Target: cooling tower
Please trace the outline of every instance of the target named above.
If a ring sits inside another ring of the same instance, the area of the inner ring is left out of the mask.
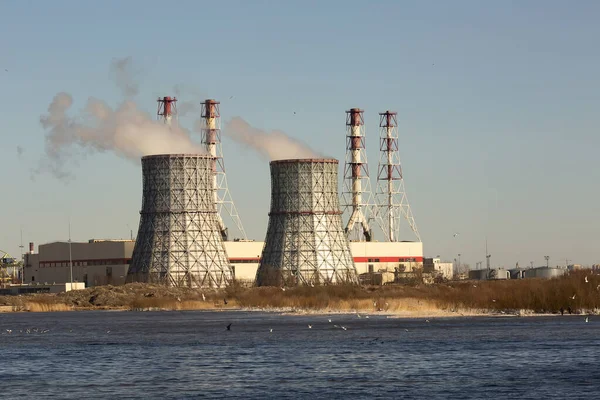
[[[338,194],[338,161],[334,159],[296,159],[274,161],[270,162],[271,174],[271,205],[267,235],[256,279],[257,286],[286,286],[352,283],[357,283],[357,274],[347,239],[342,225]]]
[[[155,155],[142,157],[143,187],[143,195],[139,229],[128,274],[128,281],[160,283],[170,286],[201,287],[225,287],[232,278],[231,270],[218,226],[217,213],[213,191],[212,157],[208,156],[178,154],[176,155]]]

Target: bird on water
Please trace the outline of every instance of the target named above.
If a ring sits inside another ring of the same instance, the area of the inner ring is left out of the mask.
[[[229,331],[231,330],[231,327],[232,323],[231,323],[227,325],[226,329]]]

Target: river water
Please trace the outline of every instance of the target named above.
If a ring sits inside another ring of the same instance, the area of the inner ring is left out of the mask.
[[[247,398],[329,399],[366,398],[483,399],[487,398],[556,399],[600,398],[600,317],[590,317],[586,324],[584,316],[467,318],[395,319],[380,315],[306,315],[302,316],[252,312],[210,312],[206,311],[130,312],[85,311],[57,313],[0,313],[0,397],[10,399],[24,398],[67,399],[117,398],[128,399]]]

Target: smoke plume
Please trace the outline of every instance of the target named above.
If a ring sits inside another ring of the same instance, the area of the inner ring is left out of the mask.
[[[324,157],[311,149],[306,145],[297,140],[287,136],[284,132],[276,130],[268,132],[252,127],[250,124],[240,117],[234,117],[226,123],[223,132],[223,134],[240,143],[246,144],[268,159],[273,160],[304,158],[320,158]]]
[[[71,94],[61,92],[55,96],[48,108],[48,113],[40,118],[41,124],[46,131],[46,157],[39,170],[49,169],[57,178],[66,178],[70,175],[65,169],[66,161],[72,158],[72,151],[77,149],[87,152],[112,152],[119,156],[138,162],[142,156],[154,154],[195,153],[204,153],[203,148],[191,141],[189,132],[175,125],[170,127],[161,122],[153,120],[148,114],[138,109],[135,103],[126,100],[114,110],[101,100],[89,98],[83,112],[77,118],[68,116],[68,112],[74,103]]]
[[[133,71],[133,64],[132,57],[128,55],[128,57],[113,59],[110,66],[110,75],[122,92],[125,98],[130,98],[136,96],[139,92],[139,86],[134,80],[135,71]]]
[[[201,102],[202,96],[201,92],[197,89],[186,85],[178,84],[174,86],[173,91],[174,95],[178,98],[177,110],[179,117],[184,117],[190,115],[199,115],[201,110]],[[183,102],[180,98],[184,95],[187,97],[191,97],[196,100],[184,100]]]

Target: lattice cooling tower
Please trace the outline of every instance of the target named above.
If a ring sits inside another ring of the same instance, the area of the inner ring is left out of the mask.
[[[128,274],[128,281],[160,283],[170,286],[203,287],[224,287],[232,278],[231,270],[218,226],[216,205],[214,201],[212,171],[211,172],[212,158],[208,156],[179,154],[175,155],[155,155],[142,157],[143,185],[143,198],[139,229]]]
[[[267,235],[256,279],[257,286],[278,285],[287,286],[350,283],[357,283],[357,273],[342,224],[338,193],[338,161],[334,159],[296,159],[274,161],[270,162],[271,174],[271,207]]]

